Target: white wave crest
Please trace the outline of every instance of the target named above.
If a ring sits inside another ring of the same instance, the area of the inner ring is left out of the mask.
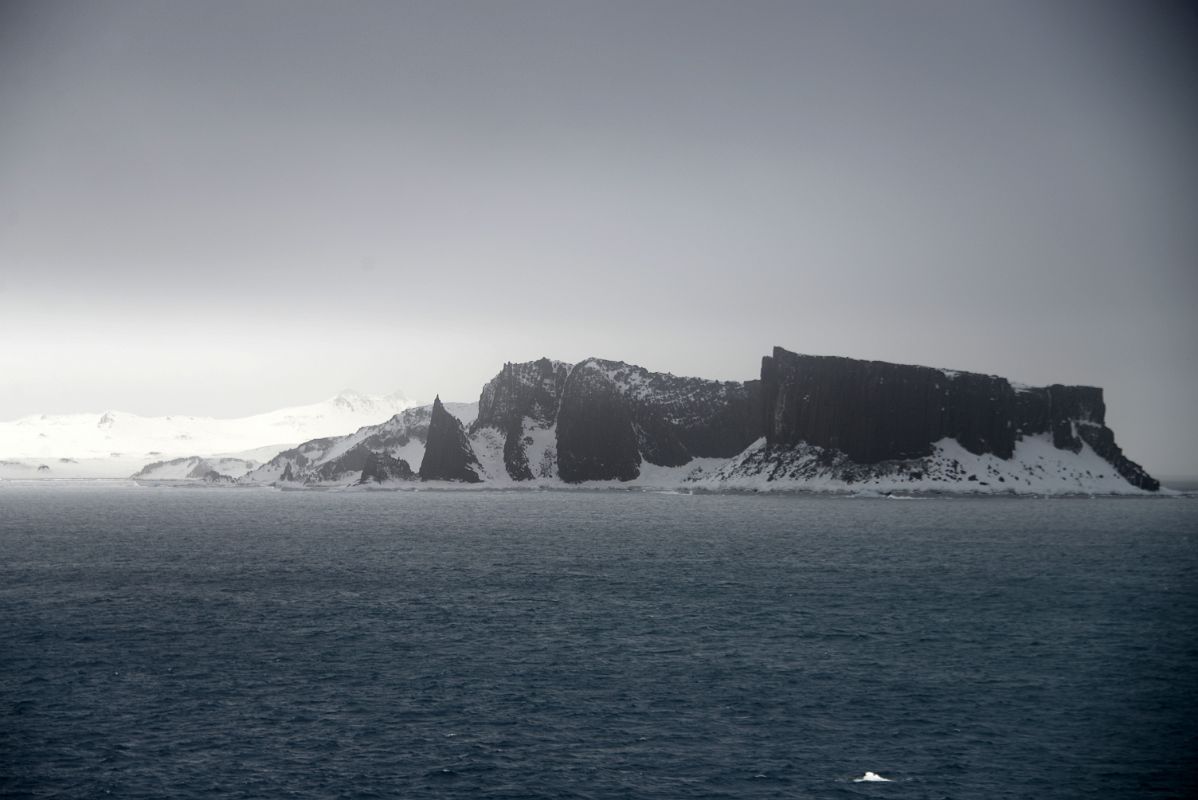
[[[872,771],[867,771],[864,776],[854,779],[854,782],[892,782],[891,779],[887,779]]]

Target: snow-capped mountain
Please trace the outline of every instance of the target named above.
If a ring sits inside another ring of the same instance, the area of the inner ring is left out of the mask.
[[[399,392],[380,397],[346,390],[324,401],[240,418],[226,419],[180,415],[148,417],[118,411],[54,415],[37,415],[0,423],[0,477],[127,477],[149,463],[183,457],[229,455],[260,461],[294,444],[318,437],[336,435],[384,420],[414,404]]]

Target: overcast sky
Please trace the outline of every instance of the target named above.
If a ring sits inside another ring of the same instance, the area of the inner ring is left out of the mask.
[[[1142,2],[550,2],[0,2],[0,420],[34,413],[118,409],[137,413],[235,416],[322,399],[343,388],[469,401],[507,359],[609,357],[672,373],[750,379],[771,347],[992,372],[1030,383],[1084,383],[1105,386],[1110,420],[1126,452],[1156,472],[1198,474],[1198,263],[1198,216],[1195,5]]]

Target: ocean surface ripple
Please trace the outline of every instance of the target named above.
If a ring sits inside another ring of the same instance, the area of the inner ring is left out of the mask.
[[[913,504],[838,497],[697,496],[608,492],[285,493],[270,491],[0,486],[0,797],[159,798],[1125,798],[1194,796],[1198,727],[1198,500],[938,499]]]

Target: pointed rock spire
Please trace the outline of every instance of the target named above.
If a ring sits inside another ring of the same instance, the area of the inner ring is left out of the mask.
[[[422,480],[443,480],[476,483],[481,481],[481,467],[470,445],[461,422],[445,410],[438,395],[435,399],[431,412],[426,447],[419,474]]]

